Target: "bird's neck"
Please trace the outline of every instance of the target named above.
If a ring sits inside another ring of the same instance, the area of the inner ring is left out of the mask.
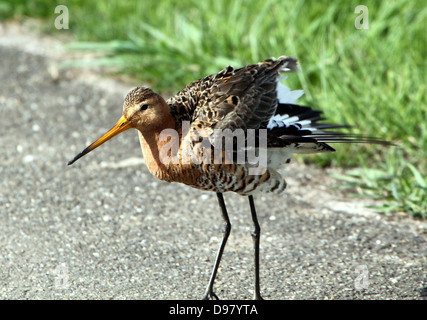
[[[170,144],[171,139],[167,137],[176,132],[175,123],[174,119],[170,116],[162,122],[162,125],[156,127],[156,129],[152,131],[143,131],[138,129],[138,133],[143,155],[145,161],[148,168],[151,173],[161,180],[170,180],[170,164],[167,160],[168,155],[166,151],[170,149],[168,143]],[[179,141],[175,142],[179,144]]]

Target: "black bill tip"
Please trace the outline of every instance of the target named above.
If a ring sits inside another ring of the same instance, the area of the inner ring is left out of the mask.
[[[71,160],[67,163],[67,165],[71,165],[79,159],[85,155],[90,151],[92,150],[88,148],[90,147],[88,147],[86,148],[81,152],[77,155]]]

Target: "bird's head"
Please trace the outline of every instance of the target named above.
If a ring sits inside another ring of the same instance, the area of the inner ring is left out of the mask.
[[[67,163],[70,165],[91,151],[120,133],[132,128],[136,128],[143,134],[149,134],[154,131],[160,131],[165,122],[165,116],[169,111],[169,107],[163,98],[148,88],[142,87],[137,87],[129,92],[124,100],[123,109],[123,113],[117,124],[97,140],[90,145],[70,161]]]

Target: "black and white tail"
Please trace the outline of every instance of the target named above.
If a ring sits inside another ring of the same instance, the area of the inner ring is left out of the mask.
[[[378,144],[391,145],[390,142],[375,138],[329,130],[340,128],[346,128],[349,126],[325,123],[319,122],[324,120],[321,111],[314,110],[307,106],[302,106],[295,103],[304,94],[303,90],[296,90],[292,91],[286,86],[279,81],[284,79],[282,76],[277,83],[277,93],[278,103],[274,117],[270,118],[267,128],[269,131],[269,148],[287,148],[289,153],[304,153],[333,152],[336,150],[327,143],[374,143]]]

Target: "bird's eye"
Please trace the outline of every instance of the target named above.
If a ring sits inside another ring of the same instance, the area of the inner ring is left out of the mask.
[[[140,110],[142,111],[145,110],[150,106],[147,104],[143,104],[140,106]]]

